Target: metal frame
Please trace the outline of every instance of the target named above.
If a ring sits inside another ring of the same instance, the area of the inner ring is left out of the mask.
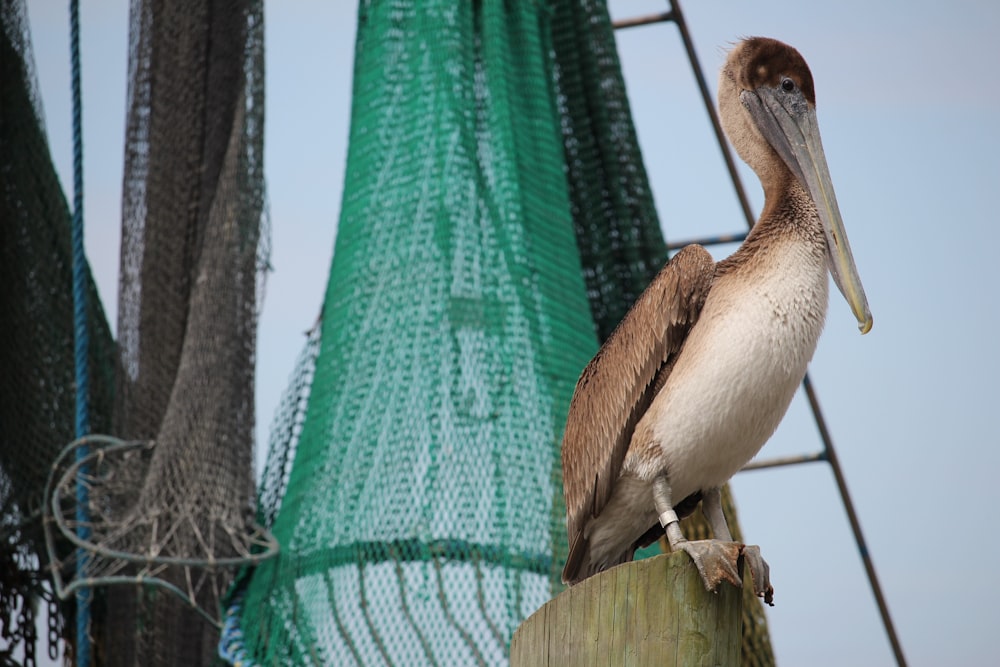
[[[120,551],[103,546],[92,534],[93,521],[89,516],[83,521],[68,522],[63,508],[73,504],[71,490],[78,486],[98,482],[93,472],[105,460],[133,450],[152,450],[156,442],[120,440],[111,436],[92,434],[73,441],[64,448],[51,465],[44,491],[43,530],[55,594],[61,599],[101,586],[119,585],[160,587],[176,595],[218,629],[222,629],[223,619],[198,605],[191,587],[190,570],[210,572],[256,565],[277,555],[280,549],[276,540],[265,528],[255,525],[253,533],[248,536],[244,551],[240,556],[215,558],[210,554],[202,558],[177,557]],[[56,531],[73,545],[89,565],[97,557],[135,566],[136,572],[126,575],[107,574],[99,576],[90,576],[78,566],[67,581],[62,570],[64,565],[56,550]],[[159,576],[170,566],[186,568],[189,590],[185,591]],[[81,526],[86,529],[86,537],[79,536]]]
[[[802,385],[807,397],[823,446],[820,451],[810,454],[775,458],[749,463],[743,470],[756,470],[822,461],[830,464],[881,618],[898,666],[905,667],[906,662],[870,555],[861,528],[832,439],[821,410],[816,392],[807,372]],[[614,21],[613,28],[619,30],[661,23],[671,22],[677,25],[699,90],[749,229],[754,225],[755,218],[722,128],[694,48],[693,43],[678,0],[667,0],[670,8],[667,12]],[[710,245],[743,241],[747,233],[737,233],[668,244],[668,249],[677,250],[691,243]]]

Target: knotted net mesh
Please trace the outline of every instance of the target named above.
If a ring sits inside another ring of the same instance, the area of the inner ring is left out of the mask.
[[[253,446],[255,333],[261,270],[266,258],[266,230],[262,234],[263,190],[263,12],[259,0],[174,1],[134,0],[131,6],[128,103],[125,151],[117,356],[114,363],[116,391],[111,428],[116,440],[91,440],[92,456],[82,478],[64,457],[56,463],[53,521],[68,538],[82,525],[76,506],[78,481],[84,481],[89,499],[82,521],[89,534],[82,544],[88,563],[74,572],[74,559],[56,562],[57,574],[100,587],[94,610],[95,659],[106,665],[199,665],[214,660],[221,600],[236,565],[267,546],[266,536],[254,526]]]
[[[566,408],[578,371],[596,348],[572,227],[551,73],[550,17],[546,8],[526,3],[514,10],[499,3],[389,2],[361,6],[355,71],[354,110],[343,206],[323,314],[319,353],[289,477],[272,530],[283,548],[280,556],[257,569],[245,599],[243,626],[260,662],[347,664],[501,664],[516,624],[549,597],[560,566],[553,553],[565,543],[557,451]]]
[[[259,0],[171,1],[133,0],[131,10],[128,98],[119,301],[117,384],[113,432],[122,439],[154,443],[151,451],[132,451],[133,459],[118,466],[103,509],[104,533],[94,538],[103,546],[132,554],[200,560],[199,565],[111,563],[107,567],[154,576],[178,587],[190,598],[185,602],[156,588],[109,588],[104,609],[102,659],[107,664],[210,664],[218,631],[188,607],[191,602],[215,618],[231,573],[211,567],[219,559],[247,557],[255,548],[252,471],[256,310],[268,234],[262,233],[263,187],[263,9]]]

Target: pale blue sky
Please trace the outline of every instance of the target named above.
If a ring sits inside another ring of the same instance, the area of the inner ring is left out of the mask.
[[[1000,496],[1000,436],[996,425],[1000,297],[994,257],[1000,237],[995,199],[1000,187],[1000,38],[1000,4],[989,2],[834,2],[688,0],[683,9],[712,89],[726,46],[741,36],[768,35],[796,45],[812,67],[825,148],[845,223],[874,316],[874,331],[862,338],[847,307],[834,289],[827,323],[811,371],[907,656],[911,665],[993,665],[1000,585],[990,563],[1000,549],[995,508]],[[266,7],[267,106],[265,154],[274,251],[258,341],[258,437],[262,441],[293,364],[320,309],[332,252],[340,202],[349,118],[355,10],[351,2],[287,0]],[[742,474],[733,481],[745,536],[760,545],[771,566],[777,605],[767,613],[781,665],[890,665],[892,658],[828,465]],[[667,25],[626,31],[618,36],[633,111],[665,232],[671,240],[743,229],[743,223],[687,65],[676,27]],[[109,317],[115,323],[127,56],[128,0],[82,3],[87,248]],[[29,9],[37,67],[53,155],[70,197],[71,155],[66,3],[30,0]],[[803,398],[799,397],[762,456],[815,451],[820,444]],[[617,18],[663,10],[656,0],[620,0],[610,3]],[[756,178],[746,169],[743,177],[756,208],[761,200]]]

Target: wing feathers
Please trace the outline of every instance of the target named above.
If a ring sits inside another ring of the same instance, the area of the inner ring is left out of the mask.
[[[710,255],[701,246],[693,245],[682,249],[657,275],[581,374],[569,410],[562,448],[563,475],[569,545],[584,546],[586,541],[579,538],[588,520],[601,512],[608,501],[624,460],[635,426],[664,382],[673,363],[671,356],[679,351],[691,327],[697,319],[714,277],[715,265]],[[566,565],[581,561],[578,555]]]

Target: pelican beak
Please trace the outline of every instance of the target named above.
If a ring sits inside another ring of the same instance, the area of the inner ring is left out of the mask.
[[[754,91],[743,91],[740,97],[764,137],[776,151],[813,199],[826,234],[829,268],[836,284],[847,301],[857,319],[861,333],[865,334],[871,329],[873,321],[850,248],[837,202],[823,149],[814,106],[808,102],[797,88],[789,93],[779,88],[761,87]]]

